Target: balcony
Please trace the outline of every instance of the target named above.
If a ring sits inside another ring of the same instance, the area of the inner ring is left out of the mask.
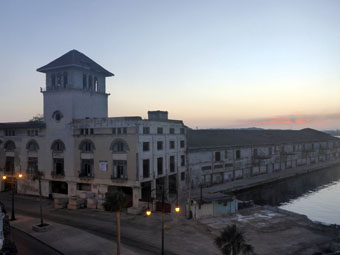
[[[124,181],[128,180],[128,179],[127,175],[123,175],[117,176],[111,175],[111,180],[119,180]]]
[[[64,178],[65,176],[65,175],[64,171],[58,171],[58,172],[56,171],[52,171],[51,174],[52,178]]]
[[[79,178],[84,179],[93,179],[94,177],[94,173],[90,172],[80,172],[79,174]]]

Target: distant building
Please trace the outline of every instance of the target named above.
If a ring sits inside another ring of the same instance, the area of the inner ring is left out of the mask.
[[[130,198],[132,205],[137,207],[140,199],[147,199],[151,189],[163,184],[171,194],[181,190],[185,184],[186,170],[186,129],[182,121],[168,119],[168,112],[162,111],[148,111],[148,120],[140,117],[124,117],[108,118],[108,95],[106,91],[106,78],[114,75],[80,52],[72,50],[59,58],[36,70],[46,74],[46,88],[41,89],[44,100],[44,118],[43,122],[37,121],[13,123],[0,123],[0,169],[2,173],[10,176],[18,172],[23,172],[29,176],[38,170],[43,171],[45,175],[42,185],[43,196],[52,196],[53,194],[76,195],[83,191],[91,191],[99,195],[111,191],[122,189]],[[26,194],[37,194],[38,190],[37,184],[28,178],[18,181],[18,192]],[[4,186],[2,181],[2,191]]]
[[[191,182],[192,187],[197,187],[201,184],[208,186],[249,178],[259,175],[271,173],[304,166],[314,166],[323,162],[340,162],[340,139],[333,137],[321,132],[312,129],[294,130],[249,130],[245,129],[233,130],[214,129],[200,130],[192,130],[188,129],[187,135],[188,145],[188,165],[191,178]]]

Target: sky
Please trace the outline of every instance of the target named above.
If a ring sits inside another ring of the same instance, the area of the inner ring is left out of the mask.
[[[68,0],[49,1],[43,0],[1,0],[0,5],[0,122],[25,121],[38,114],[42,114],[42,95],[39,87],[45,87],[45,77],[37,69],[73,49],[79,50],[116,75],[107,79],[107,92],[111,94],[109,98],[109,116],[141,116],[146,119],[148,110],[168,110],[170,119],[180,119],[191,128],[241,128],[252,127],[290,129],[300,129],[308,127],[323,130],[340,128],[340,1],[336,0],[233,0],[211,1],[191,0],[126,0],[122,1]]]

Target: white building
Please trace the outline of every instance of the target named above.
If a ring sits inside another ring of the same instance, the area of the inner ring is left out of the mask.
[[[118,188],[122,190],[129,196],[134,207],[138,207],[138,201],[149,196],[150,190],[156,188],[156,185],[165,185],[166,189],[174,193],[184,187],[186,175],[186,146],[185,127],[182,121],[168,119],[168,113],[163,111],[149,111],[147,120],[140,117],[128,117],[108,118],[108,95],[106,91],[106,78],[114,75],[77,50],[72,50],[59,58],[36,70],[46,74],[46,88],[41,89],[44,100],[44,121],[34,121],[14,123],[0,123],[0,166],[1,174],[10,176],[22,171],[27,178],[18,181],[18,192],[28,194],[38,194],[37,184],[27,177],[37,170],[43,171],[45,176],[43,182],[43,196],[51,196],[55,193],[73,196],[82,191],[92,191],[99,195]],[[2,182],[2,190],[6,187]]]

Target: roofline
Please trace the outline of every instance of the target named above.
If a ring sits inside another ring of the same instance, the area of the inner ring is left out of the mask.
[[[46,128],[46,123],[42,121],[28,121],[26,122],[14,122],[0,123],[0,129],[6,129],[8,128],[15,129],[34,128]]]
[[[69,65],[64,65],[56,67],[50,68],[44,68],[42,67],[35,70],[42,73],[47,73],[49,71],[56,70],[69,67],[75,67],[80,69],[91,70],[93,69],[89,68],[86,68],[82,66],[74,64],[67,64]],[[97,73],[101,73],[105,74],[105,77],[110,77],[114,76],[114,74],[106,70],[105,71],[107,72],[100,71]]]

